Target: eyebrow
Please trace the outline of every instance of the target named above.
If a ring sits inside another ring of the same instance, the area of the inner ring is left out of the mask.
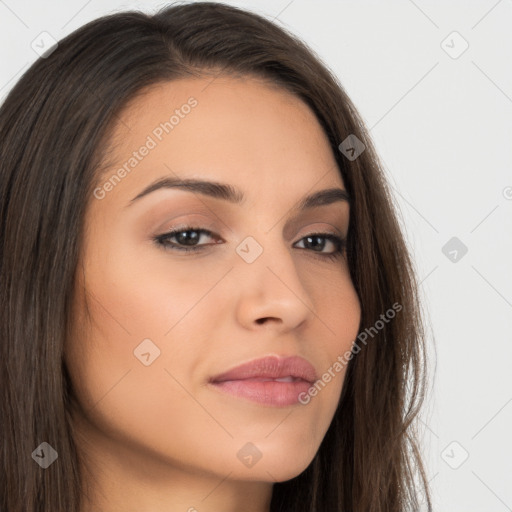
[[[232,185],[212,181],[196,179],[185,179],[170,177],[164,177],[152,183],[144,189],[128,203],[128,207],[141,198],[159,189],[178,189],[197,193],[218,199],[224,200],[234,204],[242,204],[245,200],[244,193]],[[303,198],[295,208],[296,210],[300,211],[320,206],[332,204],[338,202],[345,202],[350,204],[351,200],[347,191],[341,188],[330,188],[318,191]]]

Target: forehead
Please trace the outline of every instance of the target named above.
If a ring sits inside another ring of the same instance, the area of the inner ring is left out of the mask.
[[[284,190],[303,192],[323,186],[343,186],[343,182],[334,158],[333,151],[315,115],[305,103],[289,92],[255,78],[220,77],[182,79],[153,85],[132,99],[118,116],[118,121],[112,133],[106,178],[122,166],[128,171],[120,186],[116,186],[115,195],[134,195],[150,181],[169,175],[185,178],[198,177],[232,183],[242,190]]]

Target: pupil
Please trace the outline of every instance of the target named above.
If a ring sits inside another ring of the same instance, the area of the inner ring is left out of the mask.
[[[193,245],[195,240],[196,243],[198,238],[198,233],[199,232],[190,230],[191,231],[185,231],[178,234],[177,236],[179,243],[182,243],[186,245]],[[193,235],[188,237],[187,233],[193,233]]]
[[[322,237],[314,236],[316,237],[309,236],[307,237],[306,238],[308,243],[313,240],[317,243],[312,243],[313,247],[313,248],[321,246],[320,247],[320,249],[322,249],[323,241],[319,242],[319,240],[322,240]]]

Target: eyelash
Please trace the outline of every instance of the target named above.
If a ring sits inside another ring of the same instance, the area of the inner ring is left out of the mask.
[[[207,235],[215,239],[214,233],[208,230],[197,227],[188,226],[183,228],[172,230],[163,234],[154,237],[153,241],[166,250],[174,250],[182,252],[197,252],[202,250],[206,246],[203,245],[188,247],[179,246],[178,244],[170,243],[166,240],[178,234],[192,231]],[[342,256],[346,248],[346,238],[342,238],[331,233],[312,233],[305,236],[298,241],[301,241],[310,237],[319,237],[324,238],[330,241],[336,246],[336,250],[332,253],[325,253],[309,250],[316,256],[330,260],[338,259]],[[304,250],[308,250],[306,247]]]

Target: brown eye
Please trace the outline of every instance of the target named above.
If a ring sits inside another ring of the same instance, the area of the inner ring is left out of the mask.
[[[197,251],[206,245],[212,245],[210,244],[198,244],[198,242],[204,234],[208,237],[213,237],[214,235],[211,231],[204,229],[191,226],[174,230],[155,237],[155,241],[166,249],[182,251]],[[172,239],[176,241],[169,241]]]
[[[314,233],[302,238],[299,242],[305,241],[305,249],[311,249],[310,252],[317,253],[320,257],[324,257],[332,259],[342,256],[346,245],[346,239],[341,238],[338,236],[331,233]],[[329,241],[334,246],[335,250],[327,253],[321,250],[326,246],[325,240]]]

